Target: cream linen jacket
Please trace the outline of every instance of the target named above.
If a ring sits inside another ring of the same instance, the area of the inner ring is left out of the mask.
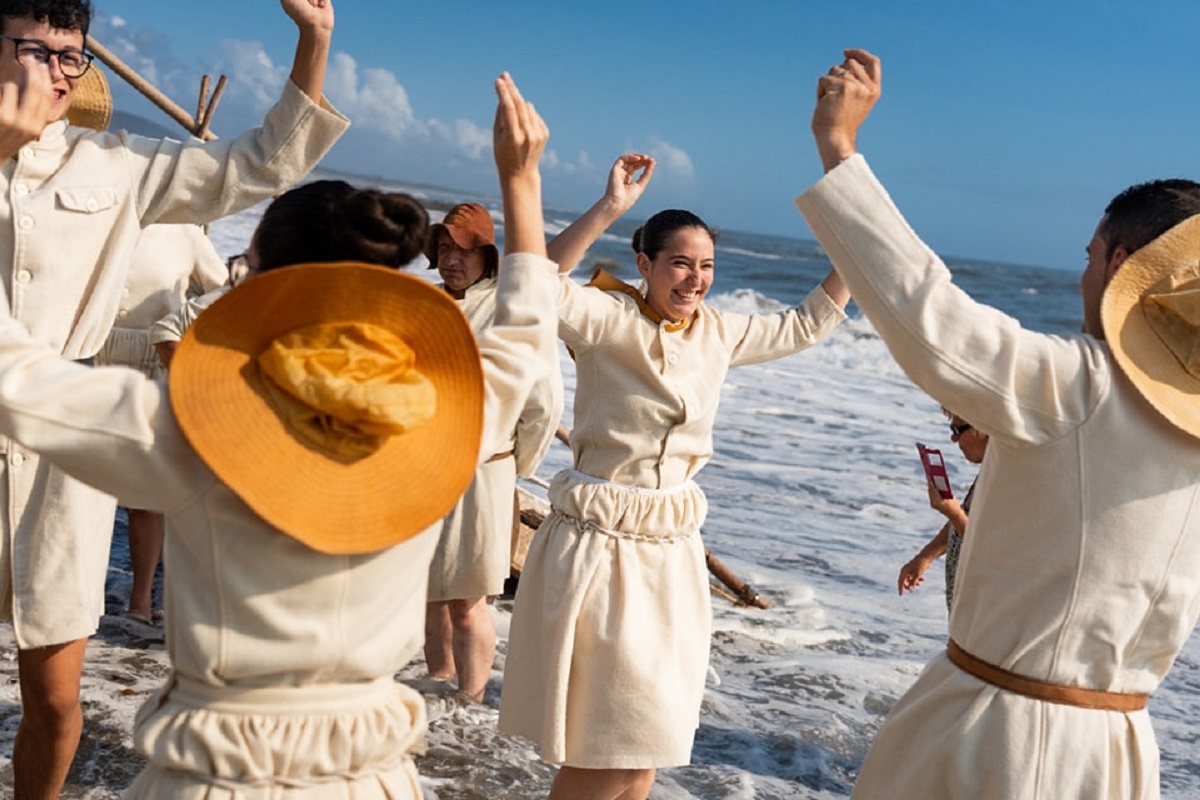
[[[0,282],[8,296],[7,309],[38,340],[71,359],[91,358],[102,346],[119,311],[128,265],[143,227],[152,223],[201,223],[244,209],[305,177],[349,123],[331,108],[317,105],[288,80],[280,101],[267,113],[263,125],[234,139],[184,143],[96,131],[55,123],[0,167]],[[45,468],[28,451],[0,440],[6,513],[0,528],[0,613],[12,617],[19,647],[38,647],[90,636],[103,609],[103,584],[109,541],[97,537],[111,529],[114,501]]]
[[[18,322],[6,315],[0,321],[0,433],[14,438],[73,476],[142,507],[164,511],[168,519],[166,557],[167,646],[177,681],[207,687],[206,692],[236,705],[238,689],[360,683],[391,676],[413,656],[422,643],[427,574],[438,525],[395,547],[366,555],[330,556],[308,549],[260,519],[208,470],[175,423],[165,385],[123,368],[86,368],[69,362],[29,337]],[[552,310],[557,289],[556,265],[546,259],[520,254],[505,258],[494,324],[479,340],[485,375],[483,458],[508,441],[530,387],[557,366]],[[290,743],[295,752],[273,752],[272,725],[216,725],[217,707],[207,720],[185,716],[176,724],[155,722],[189,746],[178,751],[170,744],[134,734],[137,746],[156,768],[206,771],[228,762],[213,755],[237,751],[259,755],[256,764],[318,763],[326,742]],[[170,704],[173,688],[151,703]],[[214,726],[200,731],[178,730],[192,724]],[[348,753],[333,753],[326,768]],[[139,716],[143,721],[155,711],[149,707]],[[289,707],[278,712],[303,712]]]
[[[520,415],[511,440],[497,452],[514,450],[517,475],[527,477],[534,474],[547,453],[562,415],[564,402],[561,376],[558,370],[552,370],[546,380],[536,383],[530,392],[525,406]],[[463,298],[458,303],[478,337],[493,323],[495,314],[497,278],[488,278],[468,287]]]
[[[703,304],[687,328],[673,333],[644,317],[631,297],[581,286],[564,275],[559,301],[559,337],[575,354],[578,388],[574,405],[575,418],[570,440],[576,469],[588,475],[631,486],[659,489],[676,487],[690,479],[711,459],[712,428],[728,368],[781,358],[814,345],[845,319],[845,314],[818,285],[798,307],[777,313],[748,315],[723,312]]]
[[[909,227],[860,155],[840,164],[797,200],[797,206],[899,364],[920,388],[992,437],[980,475],[958,575],[950,634],[967,652],[1020,675],[1058,684],[1129,693],[1152,692],[1167,672],[1200,615],[1200,443],[1169,424],[1145,401],[1114,363],[1106,343],[1084,334],[1057,336],[1029,332],[1005,314],[975,302],[954,285],[949,270]],[[939,653],[890,715],[869,752],[854,797],[1093,798],[1157,798],[1158,750],[1146,711],[1125,714],[1040,702],[997,689],[964,674]]]
[[[129,366],[141,370],[150,377],[166,378],[150,339],[150,328],[163,317],[177,311],[187,299],[200,296],[226,284],[228,280],[227,266],[199,225],[153,225],[144,229],[132,256],[114,326],[96,357],[96,364]]]

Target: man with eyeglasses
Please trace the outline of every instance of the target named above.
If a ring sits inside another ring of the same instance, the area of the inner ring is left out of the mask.
[[[242,210],[298,182],[312,169],[349,123],[323,101],[322,90],[334,19],[332,0],[280,0],[299,32],[294,64],[280,99],[259,128],[232,139],[184,143],[74,128],[64,121],[79,79],[92,65],[84,47],[92,10],[89,0],[0,0],[0,278],[13,314],[33,335],[74,359],[87,360],[101,348],[116,316],[129,260],[142,228],[153,223],[206,222]],[[103,607],[103,587],[115,501],[69,479],[17,445],[0,440],[0,487],[8,507],[0,525],[0,616],[12,618],[17,647],[23,715],[14,746],[15,797],[19,800],[48,800],[59,796],[83,728],[79,686],[87,637],[94,633]]]

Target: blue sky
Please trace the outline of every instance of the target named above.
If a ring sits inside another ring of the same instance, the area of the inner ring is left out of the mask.
[[[335,0],[334,58],[326,93],[355,123],[325,162],[330,167],[496,195],[490,148],[493,76],[508,69],[551,126],[551,143],[544,171],[545,200],[556,207],[583,210],[600,194],[612,158],[627,149],[651,152],[661,164],[636,216],[667,207],[688,207],[719,227],[809,238],[791,200],[821,174],[808,127],[816,79],[850,46],[866,47],[884,59],[884,94],[858,144],[916,230],[942,254],[1081,270],[1085,246],[1107,200],[1130,183],[1160,177],[1197,177],[1200,122],[1193,40],[1200,27],[1200,4],[1192,0],[1161,2],[940,2],[763,0],[759,2],[474,2],[409,4],[388,0]],[[189,110],[194,107],[201,73],[228,73],[232,80],[213,126],[227,136],[255,123],[277,94],[290,66],[296,30],[277,3],[266,0],[95,0],[94,34]],[[166,120],[122,85],[114,88],[117,107]]]

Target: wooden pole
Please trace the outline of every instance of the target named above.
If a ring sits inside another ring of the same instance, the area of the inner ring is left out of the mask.
[[[169,116],[191,133],[196,129],[196,118],[147,81],[131,67],[102,45],[93,37],[89,35],[86,43],[87,49],[116,74],[140,92]],[[203,138],[209,140],[218,138],[209,131],[205,131]]]
[[[742,581],[706,548],[705,553],[706,563],[710,572],[729,588],[736,596],[739,601],[746,605],[766,609],[771,607],[770,603],[759,595],[753,587]]]
[[[228,83],[228,77],[222,74],[219,78],[215,89],[204,110],[201,120],[199,124],[201,129],[197,136],[201,138],[210,133],[209,129],[218,104],[225,89]]]

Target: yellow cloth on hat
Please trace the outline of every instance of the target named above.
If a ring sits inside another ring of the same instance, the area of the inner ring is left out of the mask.
[[[295,330],[276,339],[258,358],[271,401],[288,426],[309,443],[330,454],[345,457],[360,457],[376,451],[388,437],[413,430],[433,418],[437,405],[436,389],[431,381],[416,368],[414,351],[402,340],[387,330],[370,324],[353,322],[312,326]]]

